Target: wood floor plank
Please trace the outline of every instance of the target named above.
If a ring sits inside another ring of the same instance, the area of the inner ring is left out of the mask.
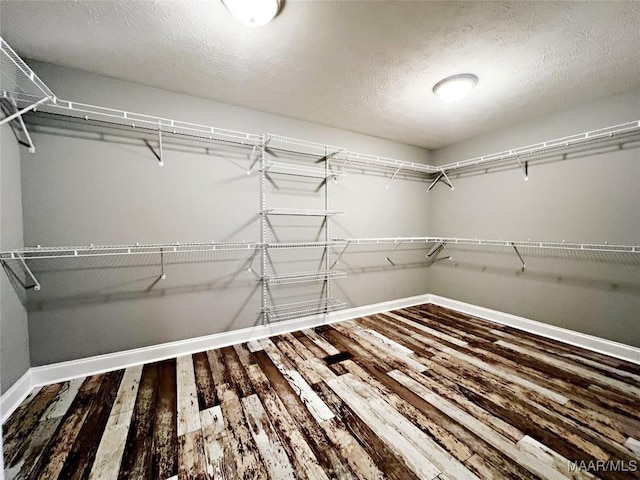
[[[576,479],[592,479],[596,477],[588,472],[578,471],[574,472],[569,469],[569,460],[549,448],[544,444],[539,442],[526,434],[517,444],[518,449],[529,454],[534,457],[538,458],[551,465],[568,477]]]
[[[245,480],[251,480],[257,478],[268,478],[267,472],[263,464],[259,454],[258,449],[252,436],[247,422],[236,390],[227,384],[217,385],[218,397],[221,402],[221,408],[225,423],[236,466],[237,478]]]
[[[65,461],[59,476],[65,479],[80,479],[89,477],[99,445],[100,439],[103,434],[124,373],[123,369],[104,374],[100,387],[93,399],[84,422]]]
[[[270,339],[261,340],[264,350],[270,358],[273,363],[291,386],[307,409],[311,413],[318,423],[333,417],[333,413],[321,400],[302,376],[285,357]]]
[[[625,441],[624,446],[627,447],[635,456],[635,457],[640,459],[640,441],[634,438],[630,437]]]
[[[209,480],[210,478],[206,470],[206,463],[205,459],[203,439],[201,430],[196,430],[184,434],[178,437],[178,456],[179,462],[178,480]]]
[[[624,394],[628,394],[636,398],[640,398],[640,388],[634,386],[624,382],[615,379],[609,378],[604,375],[594,372],[590,369],[578,366],[566,361],[559,360],[550,355],[539,353],[532,349],[501,340],[495,343],[496,344],[524,354],[533,356],[545,363],[576,374],[582,377],[593,381],[606,388],[613,388]]]
[[[327,355],[335,355],[340,353],[332,344],[328,342],[311,329],[306,329],[301,331],[314,343],[320,348],[325,351]]]
[[[103,433],[89,477],[90,480],[114,480],[118,479],[123,455],[130,425],[133,414],[133,409],[115,415],[111,415],[108,420]]]
[[[436,478],[441,472],[420,449],[412,442],[413,438],[404,436],[402,431],[397,430],[393,422],[378,414],[380,410],[387,412],[382,403],[369,396],[362,396],[362,384],[351,374],[346,374],[326,382],[328,386],[390,447],[394,450],[395,454],[399,456],[419,478],[430,479]],[[418,433],[414,426],[414,434]]]
[[[10,466],[6,466],[4,473],[6,480],[20,480],[27,479],[40,458],[45,447],[48,443],[58,427],[63,417],[57,417],[52,419],[40,421],[35,429],[30,433],[25,442],[19,458]]]
[[[233,347],[226,347],[221,349],[222,356],[224,364],[230,383],[237,391],[240,398],[246,397],[255,393],[248,378],[244,367]]]
[[[206,470],[210,477],[214,479],[225,480],[232,480],[237,478],[233,453],[226,432],[226,428],[221,408],[219,405],[200,412],[206,461]]]
[[[54,400],[43,414],[42,419],[47,420],[54,418],[61,417],[68,411],[69,407],[75,398],[84,381],[84,378],[78,378],[65,382],[64,386],[60,391]]]
[[[117,415],[134,409],[136,399],[143,368],[143,365],[137,365],[126,368],[124,375],[119,388],[117,396],[112,409],[110,415]]]
[[[345,324],[333,324],[332,327],[339,332],[361,345],[364,349],[369,351],[369,354],[384,358],[387,364],[396,365],[396,368],[408,367],[420,372],[426,370],[425,366],[410,356],[399,352],[392,348],[386,343],[379,340],[373,336],[363,331],[366,330],[359,327],[354,323],[343,322]],[[356,326],[356,328],[351,327]]]
[[[429,436],[435,439],[438,442],[432,445],[429,437],[426,442],[431,445],[432,450],[437,451],[443,448],[450,455],[462,462],[470,458],[473,452],[445,430],[422,413],[419,409],[407,402],[391,390],[367,373],[362,367],[348,360],[345,364],[346,369],[375,390],[377,394],[392,406],[396,411],[404,416]]]
[[[519,450],[513,443],[503,436],[489,428],[477,419],[431,391],[422,385],[411,373],[407,374],[396,370],[388,373],[391,377],[417,393],[424,399],[449,416],[456,419],[468,428],[489,442],[514,461],[522,465],[534,473],[544,478],[555,479],[563,479],[567,477],[554,468],[534,457]]]
[[[176,377],[177,387],[177,435],[181,436],[201,429],[200,421],[198,397],[193,363],[191,354],[177,357],[177,373]]]
[[[65,383],[57,383],[59,384],[48,385],[42,388],[28,404],[25,404],[25,408],[18,411],[15,416],[11,416],[3,426],[3,445],[4,461],[5,467],[10,467],[16,464],[20,460],[19,455],[28,437],[36,427],[42,415],[64,387]]]
[[[118,478],[122,480],[127,479],[151,479],[153,426],[154,422],[159,376],[159,363],[151,363],[143,367],[135,401],[133,412],[121,463]]]
[[[66,413],[62,418],[60,425],[50,440],[29,477],[34,479],[49,478],[57,478],[69,454],[97,393],[103,380],[103,375],[95,375],[85,379]]]
[[[627,461],[631,460],[627,452],[621,445],[623,439],[616,442],[598,433],[598,426],[594,420],[583,425],[574,420],[575,416],[562,406],[547,405],[535,402],[534,394],[514,390],[502,384],[499,379],[486,375],[481,377],[472,371],[471,366],[456,365],[442,358],[443,367],[434,364],[430,373],[447,377],[459,384],[468,398],[500,418],[506,419],[524,432],[539,439],[545,439],[546,444],[574,460],[587,459],[605,459],[612,457]]]
[[[217,404],[216,393],[211,370],[208,358],[205,352],[194,353],[193,356],[194,369],[199,409],[200,411],[208,409]]]
[[[440,339],[445,340],[451,343],[462,346],[467,345],[466,341],[460,339],[444,333],[432,328],[408,319],[400,315],[390,312],[384,314],[384,316],[389,317],[407,326],[412,329],[419,331]]]
[[[295,388],[275,365],[265,350],[254,353],[256,361],[267,378],[288,412],[296,423],[299,429],[306,438],[309,446],[320,464],[330,478],[351,479],[358,478],[352,471],[347,462],[336,450],[322,429],[317,420],[311,413],[299,395]]]
[[[252,436],[271,479],[294,480],[295,478],[294,470],[278,435],[272,425],[257,395],[255,394],[241,399],[242,404]]]
[[[158,366],[159,376],[153,428],[152,459],[152,472],[153,478],[164,479],[178,474],[177,416],[177,363],[175,359],[161,361]],[[205,355],[205,362],[208,362]]]
[[[344,452],[348,452],[347,458],[351,461],[357,462],[356,466],[352,468],[358,477],[364,480],[382,478],[393,480],[418,480],[417,476],[372,429],[341,400],[325,382],[314,385],[314,388],[323,399],[335,412],[337,418],[341,419],[350,434],[346,439],[337,438],[336,443]],[[329,436],[338,436],[333,431]],[[365,455],[359,454],[360,450],[364,451]],[[359,449],[353,442],[358,443]]]
[[[324,480],[328,478],[300,430],[271,385],[264,373],[258,365],[250,365],[246,371],[274,426],[283,442],[284,446],[293,462],[298,477],[311,479]]]

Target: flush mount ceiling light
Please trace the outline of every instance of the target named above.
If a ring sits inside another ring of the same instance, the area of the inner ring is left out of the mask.
[[[279,12],[282,4],[282,0],[222,0],[222,2],[232,15],[243,24],[256,27],[264,25],[271,21]]]
[[[468,95],[478,82],[478,76],[471,74],[458,74],[445,78],[434,85],[433,92],[442,99],[448,102],[456,102],[461,100]]]

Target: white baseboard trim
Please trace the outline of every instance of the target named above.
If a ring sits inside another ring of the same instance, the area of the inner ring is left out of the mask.
[[[262,325],[200,337],[107,354],[31,368],[33,387],[54,383],[142,364],[227,346],[276,335],[373,314],[428,302],[429,294],[415,296],[332,312],[326,315],[316,315],[284,321],[266,325]]]
[[[626,345],[494,310],[431,294],[415,296],[332,312],[326,315],[317,315],[289,320],[267,325],[262,325],[205,336],[64,362],[31,368],[6,392],[0,398],[0,414],[3,423],[31,391],[35,387],[114,370],[236,344],[341,321],[426,303],[432,303],[501,324],[506,325],[569,344],[606,354],[621,359],[640,364],[640,349]]]
[[[5,420],[18,408],[23,401],[30,393],[33,387],[31,369],[28,369],[0,398],[0,424],[4,424]],[[0,471],[0,477],[2,472]]]
[[[594,351],[634,363],[640,364],[640,348],[631,346],[590,335],[536,321],[491,309],[431,294],[428,302],[441,306],[525,331],[568,344]]]

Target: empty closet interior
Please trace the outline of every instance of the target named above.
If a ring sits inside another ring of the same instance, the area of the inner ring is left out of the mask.
[[[236,478],[549,478],[570,474],[563,463],[594,459],[638,462],[640,331],[640,103],[637,3],[547,4],[498,2],[487,7],[499,20],[489,20],[474,3],[444,3],[439,14],[431,2],[279,2],[272,22],[262,27],[239,26],[226,2],[201,2],[219,30],[214,55],[237,55],[223,69],[216,59],[201,61],[219,70],[201,71],[194,52],[169,54],[165,36],[150,34],[179,10],[175,25],[187,50],[208,27],[187,27],[198,18],[196,2],[118,3],[37,4],[77,34],[105,56],[103,67],[83,49],[55,40],[45,49],[42,35],[20,30],[29,14],[46,32],[41,15],[15,1],[2,4],[1,70],[0,261],[1,382],[6,476],[109,478]],[[165,432],[170,461],[136,471],[139,453],[136,436],[154,438],[151,411],[156,407],[174,418]],[[449,47],[470,65],[446,61],[424,45],[406,46],[420,33],[419,18],[431,26],[452,25],[466,48]],[[100,442],[110,442],[112,416],[95,398],[151,428],[148,434],[127,430],[115,465]],[[467,99],[449,104],[437,97],[438,80],[451,75],[474,83]],[[88,403],[66,452],[53,451],[83,397]],[[224,463],[214,464],[207,446],[219,428],[228,432]],[[266,421],[266,442],[230,425]],[[315,27],[338,34],[304,33],[296,25],[314,14],[325,21]],[[150,43],[129,32],[117,18],[139,22]],[[483,58],[465,28],[465,24],[487,42]],[[520,83],[514,55],[519,51],[530,82]],[[185,468],[182,453],[200,449],[202,459]],[[77,25],[86,18],[96,20],[96,38]],[[419,49],[434,65],[413,71]],[[511,415],[506,405],[528,395],[532,399]],[[233,442],[254,441],[244,461]],[[512,30],[530,15],[526,41]],[[576,79],[572,60],[585,63],[584,77]],[[626,19],[610,37],[602,36],[621,15]],[[159,403],[140,406],[144,388]],[[297,43],[308,45],[315,62],[305,59]],[[319,453],[320,436],[337,452]],[[550,11],[569,20],[564,33]],[[406,440],[417,427],[423,446]],[[503,422],[489,428],[481,411]],[[272,31],[285,31],[279,52]],[[189,399],[197,405],[191,413],[180,406]],[[114,39],[119,35],[131,42],[130,51]],[[472,449],[476,436],[489,446]],[[487,53],[502,48],[505,60]],[[490,40],[490,24],[502,40]],[[127,400],[123,384],[137,392]],[[422,77],[423,87],[405,85]],[[80,450],[79,437],[93,445]],[[96,40],[111,31],[113,41]],[[579,409],[593,413],[590,424]]]

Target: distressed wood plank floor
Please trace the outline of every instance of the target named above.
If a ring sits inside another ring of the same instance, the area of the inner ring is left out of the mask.
[[[39,388],[30,395],[2,427],[6,479],[296,479],[487,479],[640,478],[634,467],[640,464],[640,366],[432,305],[423,305],[283,335]]]

